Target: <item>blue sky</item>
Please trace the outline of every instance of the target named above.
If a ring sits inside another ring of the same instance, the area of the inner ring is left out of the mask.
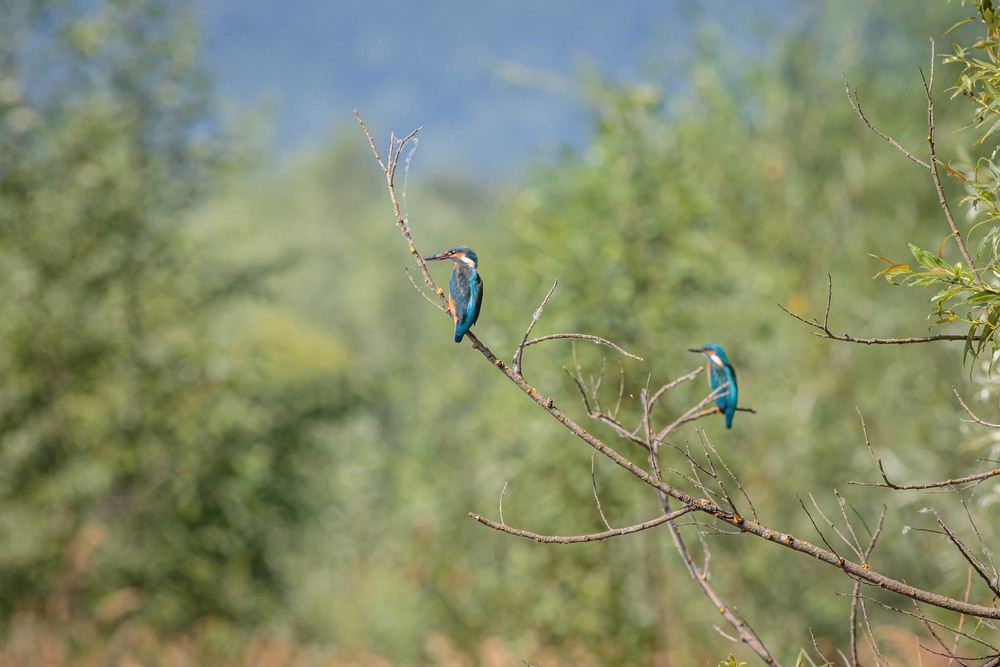
[[[700,17],[741,15],[731,26],[760,21],[783,22],[797,5],[791,2],[712,0],[639,0],[618,3],[590,0],[453,0],[399,2],[392,0],[354,0],[274,2],[270,0],[203,0],[195,5],[202,21],[205,59],[223,98],[240,106],[267,103],[273,110],[272,147],[276,155],[285,156],[321,147],[331,134],[353,123],[352,109],[358,108],[379,138],[425,125],[418,158],[434,168],[488,173],[513,169],[532,157],[542,157],[562,143],[580,143],[585,135],[585,122],[569,81],[582,65],[620,80],[646,80],[652,61],[664,72],[689,44]]]

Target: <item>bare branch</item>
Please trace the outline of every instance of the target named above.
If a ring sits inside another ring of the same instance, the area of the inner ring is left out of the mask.
[[[862,562],[867,562],[859,540],[852,523],[847,514],[846,509],[846,502],[836,489],[834,489],[834,494],[837,500],[839,508],[847,529],[856,548],[855,552]]]
[[[669,382],[658,389],[649,400],[651,409],[664,394],[680,384],[684,382],[692,380],[705,370],[705,365],[699,365],[695,370],[688,373]]]
[[[933,482],[912,484],[897,484],[889,480],[881,460],[875,453],[867,433],[864,417],[858,409],[860,419],[866,445],[880,472],[883,482],[871,482],[849,481],[850,485],[865,486],[876,488],[887,488],[895,490],[922,490],[978,484],[987,479],[1000,475],[1000,469],[995,469],[962,477]]]
[[[719,410],[717,406],[713,406],[709,409],[705,409],[708,405],[712,404],[719,395],[724,391],[724,387],[720,387],[711,393],[672,422],[658,431],[654,437],[654,441],[662,443],[669,434],[684,424],[712,414],[716,414]]]
[[[830,667],[835,663],[825,656],[819,647],[817,639],[814,633],[810,627],[809,633],[812,641],[813,648],[816,653],[825,664],[824,667]],[[810,659],[810,661],[815,667],[815,663]]]
[[[447,301],[442,290],[438,286],[431,276],[425,262],[416,249],[408,226],[401,212],[400,206],[395,191],[394,176],[398,163],[399,156],[404,146],[415,137],[422,127],[418,127],[401,140],[397,140],[394,134],[390,134],[390,146],[388,152],[388,163],[384,162],[378,151],[373,138],[369,130],[358,111],[353,111],[366,137],[377,162],[385,175],[387,187],[397,226],[408,245],[409,252],[413,255],[427,285],[438,295],[442,308],[446,307]]]
[[[642,357],[630,353],[614,343],[601,337],[593,335],[578,333],[561,333],[557,334],[550,334],[533,339],[523,344],[523,348],[550,340],[563,339],[580,339],[587,340],[609,347],[624,356],[637,360],[642,361]]]
[[[890,611],[914,618],[926,624],[928,623],[945,630],[957,633],[964,638],[970,641],[980,645],[989,650],[997,651],[999,647],[993,645],[982,639],[970,634],[949,626],[926,615],[919,611],[916,601],[912,601],[918,613],[911,612],[900,608],[895,607],[879,600],[863,595],[863,599],[876,604]]]
[[[758,517],[757,512],[749,495],[742,485],[739,479],[730,468],[721,455],[711,442],[702,431],[700,434],[712,452],[729,475],[748,504],[755,521]],[[733,507],[734,511],[737,508]]]
[[[508,487],[508,482],[505,481],[500,494],[499,501],[499,515],[501,524],[505,523],[504,522],[503,511],[503,499],[506,491]]]
[[[781,310],[791,317],[803,323],[812,329],[811,334],[820,338],[865,345],[901,345],[943,341],[966,341],[969,336],[962,334],[942,334],[931,336],[896,338],[864,338],[856,337],[846,333],[837,335],[832,332],[829,325],[829,320],[832,304],[832,276],[828,275],[828,293],[823,323],[814,318],[810,320],[789,310],[780,304],[776,304]]]
[[[839,569],[852,578],[914,600],[956,612],[984,619],[1000,619],[1000,607],[970,603],[916,588],[907,583],[875,572],[867,563],[856,563],[845,559],[832,552],[755,521],[747,521],[707,497],[696,497],[663,481],[658,474],[647,472],[578,424],[555,405],[553,399],[543,395],[503,362],[470,331],[466,335],[470,345],[514,385],[576,437],[645,484],[656,490],[665,500],[669,498],[679,502],[682,508],[648,523],[616,530],[608,534],[597,534],[572,537],[541,536],[500,525],[474,514],[469,515],[478,521],[496,529],[531,539],[558,542],[590,541],[641,530],[666,522],[676,534],[676,528],[669,520],[693,510],[710,516],[716,525],[729,525],[741,532],[811,557]],[[384,165],[359,114],[358,118],[376,158],[384,172],[397,223],[428,284],[444,302],[443,291],[439,290],[427,271],[426,264],[414,248],[408,227],[400,215],[393,182],[395,166],[403,146],[414,137],[419,128],[399,142],[393,137],[390,143],[390,162]],[[560,334],[530,341],[524,346],[559,337],[587,339],[622,350],[604,339],[576,334]],[[738,631],[742,622],[723,605],[722,611]],[[758,654],[768,664],[777,664],[758,641]]]
[[[991,572],[986,568],[985,564],[980,561],[945,523],[936,510],[933,510],[935,520],[947,536],[950,542],[954,545],[969,564],[986,584],[995,597],[1000,597],[1000,589],[996,582],[996,571]]]
[[[543,309],[551,297],[558,284],[558,280],[554,280],[553,284],[539,306],[534,312],[530,323],[521,341],[514,354],[512,364],[514,373],[522,376],[522,364],[521,364],[523,352],[529,335],[541,316]]]
[[[873,125],[862,111],[860,101],[856,90],[852,91],[849,84],[845,73],[841,69],[841,75],[845,85],[847,96],[852,107],[858,116],[871,131],[894,147],[910,160],[919,165],[925,169],[930,170],[930,166],[901,145],[896,140],[882,132]]]
[[[739,639],[755,652],[767,666],[780,667],[777,662],[752,628],[727,605],[709,583],[707,573],[696,565],[675,523],[671,521],[668,526],[674,545],[691,577],[731,627],[737,632]],[[648,451],[650,468],[657,479],[661,477],[655,448],[651,441]],[[658,496],[665,516],[670,514],[668,494],[658,488]],[[705,570],[707,569],[709,551],[703,542],[706,561]],[[689,460],[694,464],[694,459],[688,455]],[[716,628],[723,635],[722,631]]]
[[[432,305],[443,309],[445,307],[439,303],[435,303],[417,284],[408,268],[404,268],[404,271],[416,291]]]
[[[855,580],[852,594],[852,598],[850,614],[850,641],[852,661],[853,667],[860,667],[860,662],[857,649],[857,612],[859,601],[860,585],[860,581]],[[868,545],[864,552],[863,557],[864,561],[868,563],[871,554],[879,537],[881,534],[886,513],[886,506],[883,504],[876,527],[870,538]],[[867,611],[863,609],[865,616],[867,624]]]
[[[953,391],[961,405],[974,422],[986,427],[994,429],[1000,429],[1000,424],[993,423],[985,421],[976,416],[964,401],[956,388],[952,386]]]
[[[598,511],[604,524],[608,530],[613,530],[604,514],[599,497],[596,480],[596,457],[597,451],[592,452],[591,463],[591,477],[593,494]],[[501,515],[501,523],[503,522]]]
[[[820,539],[832,553],[837,554],[837,551],[827,539],[817,524],[810,511],[809,511],[801,497],[797,496],[799,503]],[[815,500],[810,496],[815,507]]]
[[[829,528],[833,530],[843,543],[848,546],[850,550],[854,552],[859,561],[865,564],[863,553],[860,546],[848,539],[841,531],[825,514],[814,497],[811,492],[809,496],[814,507],[827,524]]]
[[[867,609],[862,600],[861,607],[862,614],[864,621],[865,636],[879,664],[885,667],[890,667],[890,663],[886,660],[879,647],[878,642],[874,634],[869,617],[867,613]],[[856,663],[857,667],[861,667],[860,663]]]
[[[708,473],[715,482],[721,493],[726,504],[735,514],[739,514],[738,510],[734,502],[724,484],[714,464],[712,453],[715,453],[721,464],[735,481],[735,477],[719,456],[717,451],[713,448],[709,449],[708,440],[703,431],[699,433],[708,466]],[[736,484],[739,486],[738,479]]]
[[[580,543],[598,541],[635,533],[661,525],[695,510],[691,507],[684,507],[645,522],[621,528],[609,530],[597,533],[568,536],[543,535],[511,527],[504,524],[492,521],[480,515],[470,512],[468,516],[478,522],[495,530],[541,543],[564,544]]]

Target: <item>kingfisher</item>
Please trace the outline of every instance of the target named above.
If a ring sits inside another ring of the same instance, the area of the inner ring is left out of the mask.
[[[716,399],[717,410],[725,415],[726,428],[730,430],[737,406],[738,391],[736,374],[721,346],[715,343],[709,343],[700,348],[693,348],[688,351],[704,354],[708,361],[708,377],[710,387],[713,393],[725,385],[725,389]]]
[[[477,321],[480,313],[483,296],[483,282],[478,273],[478,259],[476,253],[467,246],[456,246],[441,254],[425,258],[425,261],[430,261],[450,259],[455,262],[455,267],[449,280],[448,308],[455,322],[454,342],[460,343],[464,336]]]

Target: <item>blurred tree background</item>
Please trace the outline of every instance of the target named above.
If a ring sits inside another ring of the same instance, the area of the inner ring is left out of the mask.
[[[502,487],[506,522],[540,532],[567,534],[601,529],[591,490],[589,453],[450,337],[450,322],[415,293],[404,272],[410,258],[393,225],[383,183],[358,128],[347,125],[321,149],[280,168],[254,167],[257,118],[224,118],[198,66],[197,27],[182,6],[156,0],[108,0],[86,14],[56,0],[13,3],[0,28],[0,305],[0,595],[6,664],[30,664],[45,650],[67,661],[136,659],[143,664],[373,664],[716,665],[730,652],[752,661],[713,630],[717,613],[698,595],[662,530],[574,547],[546,547],[491,532],[464,517],[469,510],[494,515]],[[574,330],[606,336],[646,360],[625,362],[627,411],[650,375],[655,386],[700,364],[686,349],[712,340],[724,344],[740,375],[741,402],[758,414],[738,413],[732,432],[715,419],[698,423],[741,478],[766,523],[815,540],[798,497],[835,509],[834,487],[869,521],[891,506],[877,566],[916,585],[960,596],[967,573],[962,562],[930,557],[938,540],[903,527],[932,525],[919,511],[928,499],[848,486],[848,481],[877,479],[857,418],[860,409],[890,475],[911,481],[958,477],[995,452],[995,440],[963,427],[952,385],[989,416],[989,381],[963,365],[960,346],[869,348],[818,340],[774,305],[821,318],[831,275],[834,329],[861,335],[919,335],[925,331],[928,295],[870,279],[882,266],[868,255],[902,256],[909,242],[935,249],[947,233],[928,177],[861,125],[846,99],[840,66],[881,128],[918,152],[927,130],[918,68],[928,66],[928,36],[938,37],[969,10],[940,1],[913,13],[911,3],[895,0],[816,8],[802,26],[757,26],[767,50],[733,58],[724,17],[691,16],[699,45],[683,59],[653,63],[646,83],[615,82],[582,70],[577,85],[592,128],[589,146],[541,159],[502,190],[455,173],[421,174],[417,153],[405,203],[419,248],[426,255],[464,242],[478,250],[487,297],[476,335],[509,357],[553,279],[560,284],[535,333]],[[850,583],[830,568],[744,540],[710,537],[713,583],[787,663],[810,644],[845,646]],[[604,510],[615,526],[652,518],[659,510],[653,494],[601,460],[594,472]],[[575,363],[570,343],[550,343],[525,354],[525,374],[581,422],[585,413],[563,368]],[[961,102],[945,103],[948,72],[940,66],[938,129],[943,160],[968,159]],[[596,375],[607,357],[609,385],[616,385],[620,360],[588,344],[574,353]],[[677,391],[668,408],[680,412],[704,396],[703,384]],[[943,496],[934,506],[961,516],[959,499]],[[1000,498],[995,488],[972,496],[980,509]],[[684,72],[679,91],[661,82]],[[980,524],[988,543],[997,526]]]

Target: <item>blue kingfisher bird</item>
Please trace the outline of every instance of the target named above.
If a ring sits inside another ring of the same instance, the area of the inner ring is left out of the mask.
[[[449,311],[455,322],[454,342],[458,343],[462,341],[463,337],[476,322],[480,314],[483,296],[483,282],[478,273],[478,259],[476,253],[468,246],[457,246],[444,253],[425,258],[425,261],[430,261],[450,259],[455,262],[455,268],[449,279]]]
[[[709,384],[712,392],[714,393],[725,384],[727,386],[716,399],[717,410],[725,415],[726,428],[730,430],[737,406],[738,391],[736,374],[721,346],[715,343],[709,343],[700,348],[693,348],[688,351],[704,354],[708,361],[707,365]]]

